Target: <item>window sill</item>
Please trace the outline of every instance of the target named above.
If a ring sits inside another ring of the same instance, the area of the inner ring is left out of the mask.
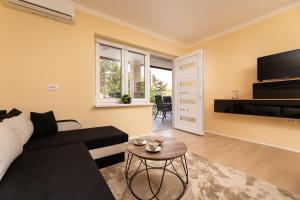
[[[136,107],[149,106],[153,106],[153,103],[133,103],[129,104],[117,103],[95,103],[94,107],[95,106],[97,108],[101,108],[116,107]]]

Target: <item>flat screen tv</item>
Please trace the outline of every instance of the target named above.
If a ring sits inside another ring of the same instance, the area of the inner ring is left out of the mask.
[[[258,81],[268,80],[275,79],[282,79],[295,78],[300,77],[300,49],[296,50],[295,50],[277,54],[261,57],[257,59],[257,77]]]

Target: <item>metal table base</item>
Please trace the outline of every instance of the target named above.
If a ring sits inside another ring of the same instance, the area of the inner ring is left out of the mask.
[[[165,173],[166,171],[171,173],[171,174],[176,176],[180,181],[182,184],[183,189],[181,193],[179,195],[177,199],[180,199],[184,194],[189,181],[188,176],[188,168],[186,159],[185,155],[180,156],[182,157],[170,159],[162,161],[164,164],[161,166],[151,166],[147,163],[149,160],[141,158],[132,154],[131,152],[128,152],[126,164],[125,169],[125,175],[127,184],[129,189],[131,193],[136,199],[140,200],[144,200],[144,199],[140,197],[133,191],[132,186],[132,182],[134,179],[136,177],[141,173],[146,171],[148,185],[153,196],[146,200],[150,200],[154,199],[159,200],[158,195],[161,190],[164,181]],[[158,189],[155,192],[151,182],[150,171],[154,169],[157,170],[162,170],[162,175]],[[183,177],[180,176],[173,163],[175,159],[180,159],[182,167],[183,167],[184,175]],[[129,173],[132,162],[132,159],[134,156],[139,159],[139,163],[137,168],[135,169],[133,174],[131,176]],[[142,169],[141,169],[142,164],[146,168]],[[171,169],[167,169],[168,166],[171,166]]]

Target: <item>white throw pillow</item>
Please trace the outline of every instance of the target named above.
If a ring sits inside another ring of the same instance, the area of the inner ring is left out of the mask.
[[[12,118],[4,119],[3,122],[6,125],[11,128],[20,139],[20,140],[23,145],[26,144],[32,135],[34,129],[33,124],[29,118],[23,113],[19,114],[21,115]]]
[[[21,154],[23,150],[23,146],[20,141],[20,140],[17,135],[13,132],[14,131],[3,123],[0,123],[0,180],[1,182],[2,178],[13,161]]]

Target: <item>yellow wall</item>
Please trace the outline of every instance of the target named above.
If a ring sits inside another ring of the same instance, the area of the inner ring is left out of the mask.
[[[227,135],[290,148],[300,149],[300,124],[287,124],[280,118],[259,117],[213,113],[213,100],[217,98],[231,98],[231,90],[239,90],[242,98],[252,98],[252,84],[256,79],[256,58],[265,55],[300,48],[300,9],[295,9],[211,41],[202,44],[190,49],[186,49],[137,31],[124,27],[94,16],[77,11],[75,25],[69,25],[6,7],[0,2],[0,89],[1,93],[0,108],[8,109],[12,107],[16,107],[26,112],[31,111],[41,112],[50,110],[54,110],[58,119],[74,118],[80,121],[84,127],[107,125],[113,125],[127,132],[132,136],[151,133],[151,107],[113,108],[94,108],[95,74],[95,58],[94,35],[100,35],[133,44],[137,44],[144,48],[176,56],[183,54],[199,48],[204,48],[206,64],[205,75],[205,126],[207,130]],[[50,93],[45,90],[46,84],[59,84],[59,91]]]
[[[232,90],[240,90],[240,98],[252,98],[252,83],[256,81],[256,58],[262,56],[300,48],[300,9],[297,8],[263,21],[216,39],[204,43],[190,50],[201,48],[205,48],[205,127],[207,131],[215,132],[230,136],[252,140],[256,141],[300,150],[300,122],[297,124],[287,124],[283,118],[260,117],[256,116],[239,115],[214,113],[213,108],[214,99],[223,98],[232,98]]]
[[[58,119],[73,118],[82,123],[84,127],[107,125],[113,125],[127,132],[132,136],[140,134],[147,134],[151,132],[151,107],[111,108],[94,108],[95,88],[95,51],[94,36],[95,34],[118,39],[128,43],[137,44],[145,48],[173,55],[181,55],[185,50],[173,44],[166,42],[145,34],[78,11],[76,13],[76,25],[71,25],[59,22],[6,7],[1,1],[0,6],[0,89],[1,93],[0,104],[0,108],[11,109],[9,108],[16,107],[26,112],[32,111],[43,112],[53,109]],[[47,92],[45,89],[47,84],[59,84],[59,90],[56,92]]]

